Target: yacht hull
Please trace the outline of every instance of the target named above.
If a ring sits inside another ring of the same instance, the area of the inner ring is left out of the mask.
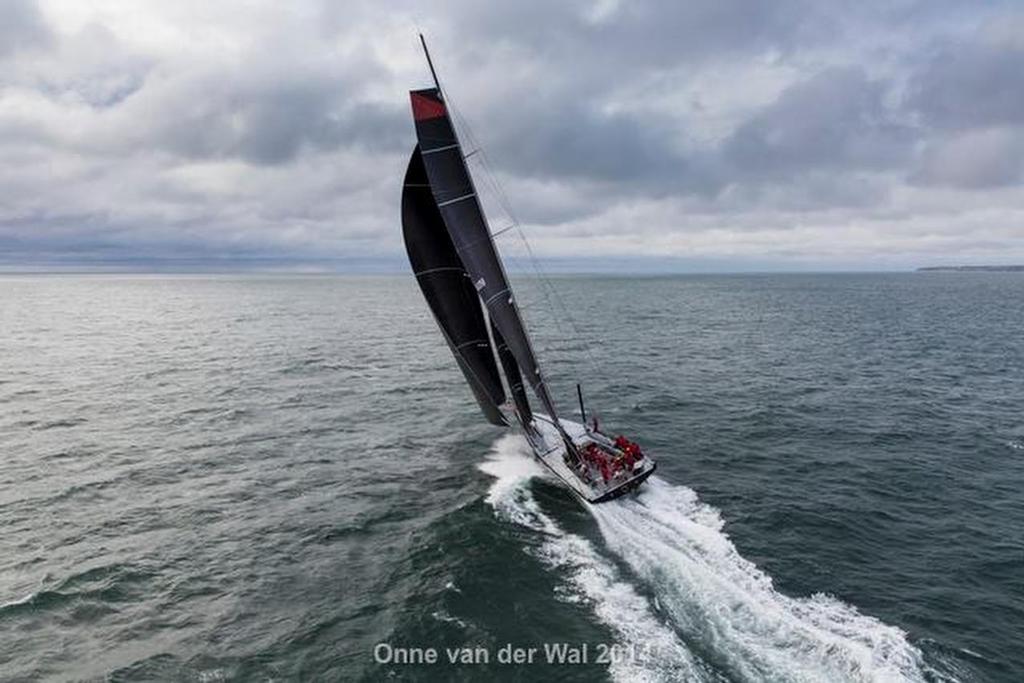
[[[636,490],[656,469],[656,463],[647,456],[640,460],[631,472],[620,471],[606,481],[595,475],[587,478],[568,462],[566,456],[566,447],[552,421],[547,415],[535,414],[532,424],[534,430],[525,430],[525,435],[537,459],[557,478],[579,498],[588,503],[595,504],[609,501]],[[568,420],[560,419],[561,425],[577,447],[582,448],[589,443],[595,443],[604,449],[610,448],[612,442],[604,435],[587,430],[584,425]]]

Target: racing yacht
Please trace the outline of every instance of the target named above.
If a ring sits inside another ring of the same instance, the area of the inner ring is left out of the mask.
[[[403,237],[413,272],[437,324],[487,421],[499,426],[518,425],[537,459],[576,496],[589,503],[607,502],[636,488],[657,469],[655,462],[634,443],[622,436],[613,438],[599,429],[596,419],[588,426],[581,391],[577,385],[582,423],[560,417],[543,376],[499,254],[425,42],[420,36],[434,86],[409,92],[417,140],[406,171],[401,202]],[[526,390],[527,385],[545,412],[533,412]]]

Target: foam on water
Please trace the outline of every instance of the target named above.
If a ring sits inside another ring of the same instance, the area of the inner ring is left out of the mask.
[[[38,592],[31,592],[20,598],[0,603],[0,611],[13,607],[17,607],[28,604],[35,600],[38,596]]]
[[[537,553],[539,559],[565,579],[565,593],[559,596],[564,600],[585,602],[591,606],[597,618],[613,632],[621,645],[634,647],[635,656],[625,656],[609,665],[613,679],[624,681],[703,680],[708,678],[700,663],[696,661],[673,630],[656,615],[648,602],[628,583],[623,581],[613,563],[601,555],[587,539],[566,532],[540,508],[530,491],[529,482],[532,478],[546,476],[546,472],[533,460],[522,438],[509,435],[498,440],[480,469],[496,478],[486,498],[499,518],[541,532],[545,536]]]
[[[548,566],[565,574],[571,589],[591,603],[595,613],[626,644],[651,643],[658,660],[611,669],[618,680],[664,680],[682,677],[708,679],[710,667],[738,680],[837,681],[925,681],[921,652],[907,641],[905,633],[825,594],[796,599],[775,591],[771,578],[740,555],[722,528],[724,523],[715,509],[700,502],[693,490],[652,477],[638,495],[590,507],[608,549],[620,557],[655,596],[656,606],[647,601],[587,539],[563,531],[554,519],[544,513],[530,493],[529,479],[546,474],[533,460],[523,441],[510,435],[499,440],[481,469],[496,478],[486,498],[501,518],[547,534],[539,555]],[[660,619],[659,612],[667,614],[669,624]]]
[[[653,477],[639,496],[590,508],[610,549],[622,556],[639,577],[651,585],[687,642],[698,642],[719,667],[725,668],[731,675],[750,680],[925,680],[920,652],[908,642],[903,631],[879,621],[830,596],[819,594],[806,598],[793,598],[776,592],[770,577],[742,557],[722,529],[722,521],[715,509],[700,502],[693,490]]]

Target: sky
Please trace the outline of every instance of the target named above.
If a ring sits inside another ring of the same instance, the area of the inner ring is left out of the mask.
[[[58,268],[382,270],[405,268],[399,217],[400,184],[415,140],[407,92],[431,83],[416,33],[425,33],[444,86],[479,174],[485,161],[535,254],[558,270],[623,269],[632,271],[897,270],[939,264],[1024,263],[1024,5],[1017,1],[874,0],[754,0],[427,2],[40,0],[0,0],[0,269]],[[485,199],[495,232],[509,222],[492,193]],[[508,254],[526,253],[510,236]]]

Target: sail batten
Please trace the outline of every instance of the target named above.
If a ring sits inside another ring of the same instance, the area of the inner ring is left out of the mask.
[[[472,280],[472,285],[483,302],[492,324],[500,333],[517,365],[567,443],[571,441],[561,428],[553,401],[546,386],[492,237],[472,179],[461,151],[461,146],[439,90],[435,87],[410,92],[417,135],[420,144],[431,151],[447,147],[458,150],[459,154],[431,154],[421,156],[434,198],[457,254]]]
[[[402,217],[404,241],[416,279],[440,328],[484,415],[494,425],[508,425],[500,409],[506,398],[488,334],[488,329],[479,300],[452,242],[432,194],[418,146],[412,154],[407,171],[402,197]]]

